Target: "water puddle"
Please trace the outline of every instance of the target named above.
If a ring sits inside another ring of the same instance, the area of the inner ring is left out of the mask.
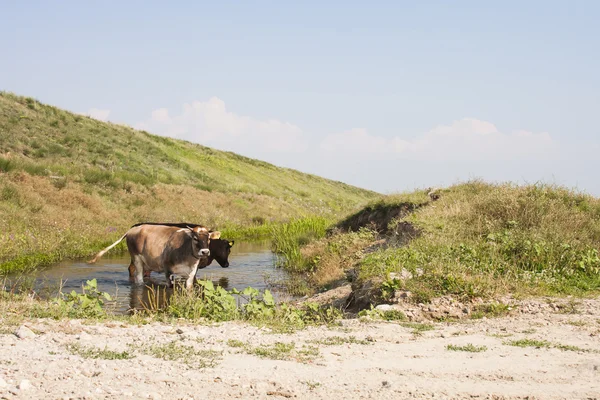
[[[106,255],[93,265],[88,264],[84,261],[66,261],[59,263],[40,272],[36,273],[34,287],[36,292],[43,297],[56,296],[62,283],[62,293],[67,293],[73,290],[81,294],[81,289],[87,280],[96,278],[98,285],[98,290],[111,294],[116,302],[110,305],[114,308],[116,313],[126,313],[132,309],[142,309],[150,300],[147,286],[132,285],[129,279],[128,268],[130,261],[130,256],[126,253],[116,256]],[[207,267],[198,271],[197,278],[211,281],[229,290],[233,288],[241,290],[249,286],[259,289],[269,288],[269,282],[275,282],[285,277],[281,270],[274,267],[275,256],[271,251],[269,242],[236,242],[229,257],[230,266],[226,268],[221,268],[216,261]],[[158,287],[163,294],[166,286],[166,279],[163,273],[152,273],[151,278],[145,282],[156,291]],[[168,299],[171,291],[166,291]],[[161,303],[165,302],[161,297]]]

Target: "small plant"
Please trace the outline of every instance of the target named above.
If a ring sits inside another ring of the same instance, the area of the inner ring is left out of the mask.
[[[500,317],[505,315],[509,313],[510,309],[509,305],[502,303],[490,303],[488,304],[476,305],[473,309],[471,316],[472,319],[480,319],[484,317]]]
[[[521,340],[516,340],[505,342],[505,344],[518,347],[526,347],[545,348],[549,348],[553,345],[548,341],[544,340],[524,339],[519,339]]]
[[[402,288],[402,281],[396,278],[392,278],[394,279],[389,279],[383,282],[380,289],[382,298],[387,301],[391,299],[394,295],[396,291]]]
[[[233,339],[229,339],[227,342],[227,345],[231,347],[238,348],[244,347],[245,345],[245,343],[241,341]]]
[[[461,345],[448,345],[447,344],[446,349],[452,351],[477,352],[482,352],[487,351],[487,347],[483,345],[481,346],[473,345],[472,343],[468,343],[470,344],[459,346]]]
[[[151,356],[168,361],[177,361],[186,364],[188,367],[198,369],[210,367],[214,367],[216,365],[216,361],[223,353],[212,350],[198,350],[191,346],[186,346],[181,344],[176,340],[174,340],[165,344],[154,344],[142,347],[139,349],[144,353]]]
[[[402,311],[394,309],[384,310],[380,310],[372,307],[369,309],[361,310],[358,314],[359,317],[365,317],[373,319],[379,319],[387,321],[405,321],[408,319]]]
[[[295,342],[288,343],[276,342],[271,345],[263,345],[256,347],[248,349],[248,353],[251,354],[256,355],[262,358],[267,358],[277,360],[284,360],[290,358],[290,354],[295,347]]]
[[[413,329],[413,334],[418,335],[422,335],[422,333],[427,331],[434,330],[435,326],[431,324],[421,323],[416,323],[404,322],[406,323],[401,323],[401,326]]]
[[[255,319],[272,318],[275,313],[275,302],[270,290],[265,290],[261,298],[260,293],[256,288],[249,287],[240,292],[234,288],[231,293],[243,297],[246,301],[241,307],[245,319],[251,320]]]
[[[73,343],[66,346],[67,348],[72,354],[79,355],[84,358],[89,359],[121,360],[131,359],[136,356],[131,353],[126,351],[120,352],[110,350],[105,347],[104,349],[100,349],[92,347],[85,347],[77,343]]]
[[[346,337],[335,336],[331,337],[327,337],[323,339],[309,341],[312,343],[330,346],[348,344],[354,344],[367,345],[372,344],[366,340],[357,340],[354,336]]]
[[[308,389],[312,391],[312,390],[316,389],[316,388],[321,386],[321,384],[320,382],[306,381],[302,381],[300,382],[306,385],[307,385]]]
[[[97,279],[87,280],[80,294],[74,290],[70,293],[65,295],[63,294],[56,299],[56,301],[60,308],[64,309],[69,317],[101,317],[106,315],[105,310],[103,308],[105,301],[111,301],[112,299],[108,293],[99,291],[97,287]]]
[[[581,304],[581,302],[574,300],[570,299],[566,304],[558,306],[559,310],[559,313],[564,314],[580,314],[579,307]]]
[[[588,352],[592,352],[592,350],[580,348],[580,347],[572,345],[566,345],[558,343],[552,343],[548,341],[544,340],[520,339],[522,340],[516,340],[503,343],[510,346],[524,347],[547,348],[554,348],[559,349],[563,351]]]
[[[521,333],[526,334],[532,334],[536,332],[536,329],[532,328],[531,328],[529,329],[528,329],[521,331]]]
[[[497,333],[493,334],[489,334],[488,336],[489,336],[502,339],[513,336],[513,334],[508,333],[502,334],[504,333]]]
[[[581,348],[577,346],[572,345],[556,344],[555,343],[554,347],[563,351],[585,352],[590,352],[590,350]]]
[[[274,344],[268,345],[262,345],[255,347],[248,345],[243,345],[246,353],[258,356],[258,357],[279,360],[293,360],[301,362],[308,362],[319,356],[319,349],[314,346],[308,346],[304,345],[301,349],[296,348],[295,342],[288,343],[276,342]]]

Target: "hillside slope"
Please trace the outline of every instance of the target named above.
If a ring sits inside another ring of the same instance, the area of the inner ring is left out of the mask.
[[[239,227],[262,226],[298,217],[317,215],[331,217],[342,215],[379,196],[375,193],[338,182],[276,166],[228,152],[219,151],[196,144],[153,135],[124,126],[102,122],[43,104],[33,99],[0,92],[0,241],[4,244],[0,249],[0,271],[42,264],[67,256],[85,255],[115,237],[133,223],[146,220],[190,221],[229,231],[232,236],[240,233]]]
[[[442,296],[449,296],[468,301],[502,296],[509,293],[520,296],[537,295],[572,295],[595,294],[600,293],[600,199],[564,187],[540,184],[533,185],[493,184],[477,181],[471,181],[435,191],[431,197],[424,191],[387,196],[372,203],[360,211],[339,222],[330,236],[296,250],[297,258],[286,257],[296,264],[283,266],[287,269],[305,274],[313,289],[328,288],[351,280],[357,309],[393,300],[394,292],[410,293],[409,307],[426,304]]]

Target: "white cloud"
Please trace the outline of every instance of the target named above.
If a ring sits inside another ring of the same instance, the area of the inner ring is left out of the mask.
[[[342,133],[330,135],[324,138],[320,144],[320,149],[327,152],[340,152],[368,154],[390,154],[399,153],[407,149],[410,143],[404,140],[397,138],[390,139],[371,135],[364,129],[353,129]]]
[[[102,121],[107,121],[110,113],[110,110],[91,108],[84,115],[88,116],[95,119]]]
[[[239,115],[228,110],[223,100],[213,97],[205,101],[195,101],[184,104],[179,112],[173,113],[165,108],[154,109],[149,120],[139,123],[134,127],[154,133],[186,140],[219,149],[231,151],[264,160],[305,170],[309,169],[310,163],[320,163],[326,160],[328,164],[346,160],[404,160],[427,161],[433,160],[442,162],[457,161],[462,163],[490,161],[527,161],[558,160],[559,145],[547,132],[537,133],[521,130],[507,133],[501,132],[490,122],[469,118],[460,119],[449,124],[437,126],[425,133],[410,138],[397,136],[387,137],[370,133],[364,129],[352,129],[345,132],[328,135],[321,139],[311,137],[294,124],[274,119],[261,120],[248,116]]]
[[[450,125],[438,126],[426,133],[407,140],[397,137],[387,138],[370,134],[364,129],[355,129],[342,133],[327,136],[320,144],[321,151],[328,153],[335,153],[341,156],[368,155],[379,157],[419,160],[458,161],[479,161],[540,160],[553,158],[558,153],[558,144],[552,139],[548,133],[535,133],[521,130],[510,133],[499,132],[495,126],[488,122],[469,118],[465,118],[454,122]]]
[[[187,140],[208,146],[259,157],[266,152],[302,152],[307,148],[303,132],[300,128],[292,124],[273,119],[265,120],[258,120],[251,117],[238,115],[227,110],[224,101],[214,96],[206,102],[196,101],[184,104],[180,113],[172,116],[166,108],[153,110],[151,119],[136,125],[136,128],[163,135]]]

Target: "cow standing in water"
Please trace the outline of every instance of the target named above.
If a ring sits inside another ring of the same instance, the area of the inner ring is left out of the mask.
[[[233,240],[229,241],[224,239],[211,239],[209,245],[210,255],[205,259],[202,258],[198,266],[198,270],[204,268],[212,263],[215,259],[222,268],[227,268],[229,265],[228,257],[234,244]],[[129,275],[130,279],[133,279],[135,272],[135,266],[130,263],[129,270]],[[144,270],[144,278],[150,277],[151,271],[149,270]]]
[[[130,271],[134,270],[134,283],[143,284],[144,271],[164,272],[167,279],[167,286],[172,287],[172,274],[186,276],[186,288],[192,288],[199,265],[208,266],[210,251],[210,241],[220,238],[220,231],[209,232],[207,228],[199,225],[182,227],[177,224],[168,225],[148,224],[137,224],[132,227],[116,242],[99,252],[90,263],[94,263],[104,254],[126,238],[128,248],[131,258]]]
[[[229,267],[228,257],[235,242],[234,240],[218,239],[211,238],[209,245],[210,254],[206,260],[202,259],[198,266],[198,269],[202,269],[211,264],[213,260],[216,260],[219,265],[223,268]],[[145,222],[131,226],[133,227],[144,225],[169,226],[183,228],[187,227],[192,228],[202,225],[187,223],[167,223]],[[129,275],[130,279],[134,279],[135,270],[135,266],[130,263],[129,270]],[[144,272],[144,278],[150,277],[151,271],[146,269]]]

